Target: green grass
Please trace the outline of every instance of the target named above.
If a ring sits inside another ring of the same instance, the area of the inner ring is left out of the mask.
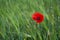
[[[0,0],[0,40],[60,40],[60,0]],[[44,16],[44,21],[38,25],[39,24],[35,24],[37,23],[33,20],[32,19],[32,14],[35,12],[41,12]]]

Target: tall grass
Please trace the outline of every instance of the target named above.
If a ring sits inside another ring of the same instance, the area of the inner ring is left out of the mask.
[[[0,40],[60,40],[60,0],[0,0]],[[32,20],[32,17],[31,17],[34,12],[41,12],[44,16],[44,21],[43,22],[39,24],[39,28],[35,21]]]

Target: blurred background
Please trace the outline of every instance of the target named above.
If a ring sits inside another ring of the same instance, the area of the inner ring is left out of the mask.
[[[60,0],[0,0],[0,40],[60,40]],[[35,12],[41,12],[44,16],[44,21],[43,22],[39,24],[39,27],[37,24],[33,19],[32,21],[32,14]]]

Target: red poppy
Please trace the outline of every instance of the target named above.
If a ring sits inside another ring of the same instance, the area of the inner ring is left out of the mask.
[[[40,12],[36,12],[32,15],[32,19],[36,21],[37,23],[41,23],[44,19],[44,18],[43,14],[39,13]]]

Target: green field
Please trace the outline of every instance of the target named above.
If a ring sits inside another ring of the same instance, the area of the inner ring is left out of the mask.
[[[0,40],[60,40],[60,0],[0,0]],[[33,19],[32,21],[32,14],[35,12],[41,12],[44,16],[44,21],[38,25]]]

